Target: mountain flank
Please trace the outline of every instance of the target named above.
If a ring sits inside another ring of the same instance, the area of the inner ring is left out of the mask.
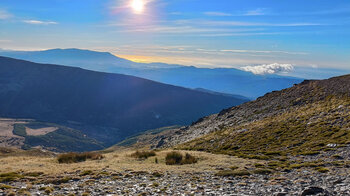
[[[255,101],[250,102],[224,110],[219,113],[201,119],[191,126],[167,132],[160,136],[158,146],[176,146],[181,149],[205,151],[216,153],[220,153],[245,157],[265,158],[276,156],[319,154],[323,152],[331,151],[337,148],[342,148],[347,147],[350,143],[350,75],[346,75],[325,80],[317,81],[306,81],[291,88],[266,94]]]
[[[168,126],[189,124],[202,116],[218,112],[223,108],[241,104],[248,100],[197,91],[156,82],[131,76],[124,75],[90,71],[78,68],[46,64],[38,64],[26,61],[0,57],[0,116],[13,119],[28,118],[43,122],[54,123],[80,130],[88,136],[97,140],[106,146],[112,145],[125,138],[141,131]]]

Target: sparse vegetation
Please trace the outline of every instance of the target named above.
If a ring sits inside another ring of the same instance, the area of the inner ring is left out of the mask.
[[[317,167],[316,170],[317,171],[321,173],[326,173],[330,171],[328,168],[322,167]]]
[[[193,156],[188,153],[184,154],[186,155],[184,157],[181,153],[174,151],[173,152],[167,153],[165,160],[167,165],[175,165],[192,164],[197,163],[197,158]]]
[[[256,169],[258,170],[254,170],[253,174],[254,172],[254,174],[267,175],[272,173],[272,171],[268,169]]]
[[[135,158],[142,159],[146,159],[153,156],[156,156],[156,153],[153,151],[137,151],[131,154],[131,156]]]
[[[328,151],[332,151],[347,144],[350,140],[350,132],[345,128],[350,126],[348,113],[340,110],[339,105],[346,107],[350,106],[350,99],[346,97],[329,97],[331,98],[310,102],[304,105],[292,107],[281,114],[264,118],[260,120],[232,127],[228,127],[181,145],[176,149],[189,150],[197,150],[220,154],[226,154],[248,159],[267,160],[276,160],[287,161],[289,156],[303,155],[304,156],[313,156]],[[237,132],[237,130],[250,130],[243,132]],[[334,143],[334,147],[329,146]],[[328,115],[319,115],[325,113]]]
[[[23,177],[23,176],[17,173],[13,172],[8,172],[10,173],[4,173],[0,174],[0,182],[10,182],[18,179]]]
[[[216,174],[217,176],[221,176],[225,177],[232,176],[234,177],[239,176],[248,176],[252,174],[247,170],[239,170],[235,171],[231,170],[223,170],[225,171],[220,171],[217,173]]]
[[[28,136],[27,135],[25,126],[22,124],[14,124],[13,134],[24,137]]]
[[[92,152],[78,153],[71,152],[71,153],[60,154],[57,159],[59,163],[76,163],[85,161],[89,159],[92,160],[100,160],[104,158],[105,157],[101,154],[96,152]]]

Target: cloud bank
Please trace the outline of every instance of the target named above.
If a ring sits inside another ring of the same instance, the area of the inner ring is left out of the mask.
[[[293,71],[294,70],[294,66],[290,64],[282,64],[274,63],[272,64],[266,64],[254,66],[250,66],[242,67],[240,68],[245,71],[251,72],[256,75],[276,74],[281,73],[288,73]]]

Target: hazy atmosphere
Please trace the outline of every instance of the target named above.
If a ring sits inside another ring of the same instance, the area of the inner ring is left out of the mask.
[[[221,195],[246,196],[348,196],[350,190],[350,0],[344,0],[0,0],[0,195],[13,196],[65,195],[70,196],[120,195],[135,196],[212,196]]]
[[[1,0],[0,5],[0,48],[16,50],[39,50],[55,48],[79,48],[110,52],[118,56],[138,62],[163,62],[172,64],[191,65],[199,67],[223,67],[238,68],[258,74],[277,73],[307,78],[306,72],[310,72],[309,78],[324,78],[324,73],[331,75],[338,75],[342,72],[350,72],[350,2],[346,0],[311,0],[282,1],[268,0],[264,1],[256,0],[241,1],[237,0],[220,0],[216,1],[184,0],[169,1],[161,0],[145,0],[132,2],[128,0],[48,0],[25,1]]]

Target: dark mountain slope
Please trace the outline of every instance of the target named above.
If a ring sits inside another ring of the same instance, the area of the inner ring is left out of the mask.
[[[188,89],[159,83],[131,76],[90,71],[76,68],[54,65],[38,64],[20,60],[0,57],[0,113],[1,117],[22,118],[30,118],[42,121],[52,122],[75,126],[74,128],[83,128],[89,135],[108,145],[114,144],[124,138],[140,131],[172,125],[185,125],[202,116],[217,112],[223,108],[243,103],[245,100],[224,96],[220,96]]]
[[[266,155],[293,155],[316,154],[330,150],[333,147],[344,147],[350,144],[350,75],[319,81],[306,81],[291,88],[276,92],[270,93],[254,101],[243,104],[223,111],[219,113],[202,119],[196,123],[186,128],[169,132],[160,137],[160,146],[170,146],[180,144],[180,148],[185,149],[210,151],[211,152],[259,158],[260,156],[266,158]]]
[[[290,87],[294,84],[302,82],[302,79],[298,78],[274,75],[257,75],[237,69],[231,68],[219,68],[213,69],[192,67],[177,65],[172,65],[161,63],[138,63],[123,59],[106,52],[98,52],[86,50],[74,49],[54,49],[43,51],[0,51],[0,56],[4,56],[31,61],[38,63],[46,63],[72,66],[90,70],[131,75],[164,83],[193,89],[198,88],[206,89],[212,91],[241,95],[254,99],[274,90],[279,90]]]

